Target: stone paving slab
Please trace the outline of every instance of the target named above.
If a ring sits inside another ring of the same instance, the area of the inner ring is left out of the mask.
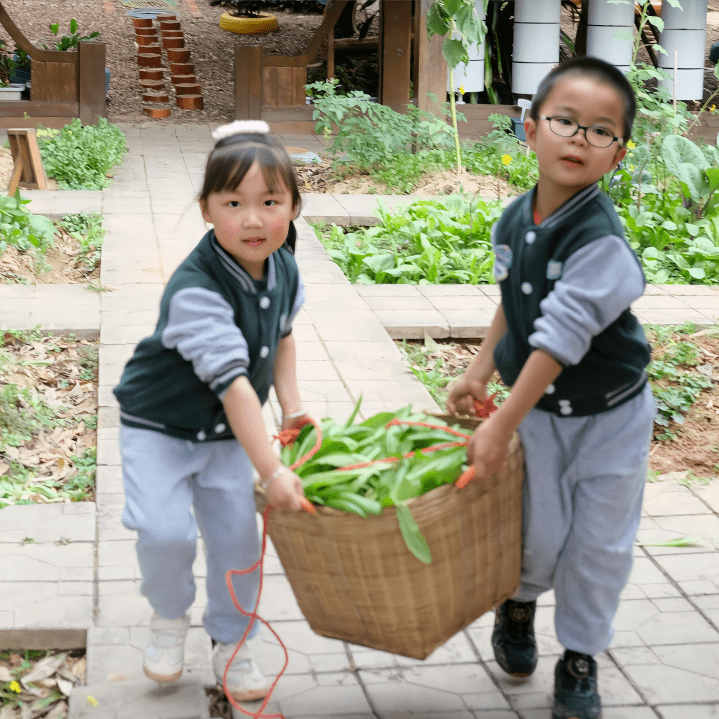
[[[200,682],[190,678],[185,678],[171,685],[163,686],[146,678],[133,681],[115,682],[107,682],[86,687],[76,687],[70,696],[69,714],[74,719],[209,719],[209,705],[204,688]]]

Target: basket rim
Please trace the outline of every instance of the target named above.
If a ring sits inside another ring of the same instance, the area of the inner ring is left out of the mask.
[[[396,515],[396,506],[383,507],[382,512],[378,515],[372,515],[365,517],[331,507],[314,504],[315,512],[324,518],[337,518],[342,517],[354,519],[358,518],[379,520],[391,515]],[[461,490],[453,482],[438,486],[418,496],[407,499],[407,505],[411,507],[419,502],[422,503],[434,501],[439,493],[448,493],[452,491],[466,491],[467,487]],[[453,421],[457,424],[461,421],[469,425],[466,429],[478,426],[484,420],[472,415],[451,415],[447,413],[424,413],[430,417],[435,417],[448,422]],[[254,484],[254,494],[258,510],[261,514],[268,506],[265,493],[258,478]],[[515,430],[510,441],[509,451],[516,451],[521,445],[518,434]],[[487,481],[502,473],[496,473],[487,477]],[[476,481],[469,484],[477,485]]]

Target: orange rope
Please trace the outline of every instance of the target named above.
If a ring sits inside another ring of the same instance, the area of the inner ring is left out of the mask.
[[[250,622],[226,666],[223,676],[223,688],[231,705],[247,716],[257,719],[284,719],[284,714],[263,714],[277,683],[287,668],[289,657],[286,647],[277,633],[270,624],[256,613],[261,597],[263,581],[263,565],[266,548],[267,534],[267,522],[271,508],[268,504],[263,514],[263,526],[261,556],[253,565],[241,570],[229,570],[226,574],[226,582],[234,605],[241,614],[250,618]],[[240,648],[244,643],[255,620],[258,620],[267,626],[280,643],[285,656],[285,662],[272,684],[258,711],[254,713],[248,711],[239,706],[228,690],[227,681],[227,674]],[[238,602],[231,579],[233,575],[244,575],[257,570],[261,571],[257,599],[253,610],[249,613]],[[300,419],[293,429],[283,430],[275,437],[284,446],[291,445],[296,439],[302,427],[310,423],[314,425],[317,435],[317,439],[313,448],[291,465],[290,469],[294,470],[313,456],[320,449],[322,442],[321,428],[315,421],[305,417]],[[395,418],[388,423],[387,427],[400,425],[417,426],[442,430],[466,441],[462,442],[447,442],[420,449],[419,452],[426,453],[457,447],[467,446],[470,436],[446,426],[400,420]],[[384,462],[394,462],[417,455],[414,451],[399,457],[387,457],[340,468],[344,470],[357,469]],[[495,408],[493,400],[497,393],[485,400],[475,402],[475,410],[480,417],[487,417]],[[456,481],[456,486],[461,489],[467,485],[474,476],[474,467],[470,466]],[[316,509],[307,498],[302,497],[302,506],[308,512],[314,514]]]

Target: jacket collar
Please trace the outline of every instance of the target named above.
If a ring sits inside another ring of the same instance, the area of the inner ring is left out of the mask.
[[[564,221],[572,214],[580,209],[595,197],[601,193],[598,184],[594,183],[583,189],[570,198],[540,223],[539,227],[546,228],[551,228]],[[529,192],[529,203],[527,212],[531,220],[531,216],[537,189],[536,186]]]

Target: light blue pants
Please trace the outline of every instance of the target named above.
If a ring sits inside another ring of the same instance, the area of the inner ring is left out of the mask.
[[[193,604],[196,587],[192,567],[196,554],[198,525],[207,551],[207,570],[206,583],[208,599],[203,621],[208,634],[219,643],[239,642],[249,622],[233,605],[225,579],[227,570],[247,568],[259,558],[260,550],[252,483],[252,466],[243,448],[234,440],[197,443],[170,437],[154,431],[121,426],[120,439],[126,500],[122,521],[126,527],[138,532],[137,553],[142,576],[141,591],[158,614],[169,619],[180,617]],[[233,577],[233,586],[241,606],[251,612],[257,597],[260,574],[256,571],[251,574]],[[255,623],[249,636],[256,634],[259,628]]]
[[[524,550],[520,589],[514,598],[519,601],[531,601],[553,587],[556,597],[555,627],[558,640],[567,649],[593,655],[608,648],[613,637],[612,623],[632,567],[634,544],[639,523],[655,409],[651,391],[648,385],[644,392],[616,409],[589,417],[563,417],[533,408],[518,429],[526,454],[524,500]]]

